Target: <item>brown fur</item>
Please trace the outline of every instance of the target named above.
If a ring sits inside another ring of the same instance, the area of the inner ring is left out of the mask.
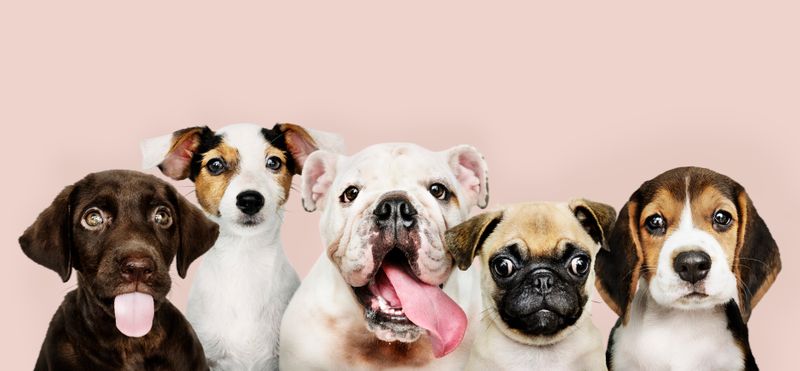
[[[281,166],[273,175],[273,176],[284,191],[282,198],[279,200],[278,204],[281,205],[285,203],[288,199],[289,193],[291,189],[293,174],[287,166]],[[272,146],[268,146],[265,152],[265,158],[274,156],[280,159],[284,165],[288,162],[285,153],[281,150]]]
[[[231,179],[238,173],[238,169],[239,157],[238,150],[228,145],[223,141],[215,148],[205,153],[203,157],[201,170],[195,180],[198,203],[209,213],[215,215],[219,215],[219,205]],[[206,167],[207,163],[213,158],[223,158],[228,167],[228,170],[216,176],[210,174]]]
[[[349,364],[369,366],[414,367],[422,367],[434,359],[430,350],[431,346],[427,335],[423,335],[420,339],[412,343],[396,342],[385,342],[378,339],[361,324],[355,326],[349,331],[342,348],[342,353]]]

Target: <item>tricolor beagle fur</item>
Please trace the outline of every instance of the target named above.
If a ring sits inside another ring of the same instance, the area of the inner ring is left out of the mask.
[[[620,317],[609,338],[607,360],[610,370],[758,370],[750,349],[746,324],[752,310],[770,287],[781,268],[778,247],[743,187],[732,179],[707,169],[691,167],[670,170],[643,184],[623,207],[609,238],[608,248],[599,251],[596,263],[597,287],[603,298]]]

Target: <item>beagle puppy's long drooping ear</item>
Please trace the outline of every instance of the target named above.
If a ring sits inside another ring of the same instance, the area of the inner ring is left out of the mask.
[[[54,200],[49,207],[42,211],[35,222],[29,226],[19,239],[23,252],[31,259],[37,263],[58,273],[63,282],[69,281],[72,270],[72,256],[73,252],[71,231],[72,227],[71,222],[72,218],[71,201],[74,186],[70,185],[64,188]]]
[[[595,268],[597,277],[596,284],[598,291],[603,299],[617,315],[621,316],[626,323],[628,316],[628,308],[636,291],[639,278],[639,273],[643,258],[638,242],[638,213],[636,201],[628,201],[621,209],[618,217],[609,235],[606,245],[598,252],[595,264]]]

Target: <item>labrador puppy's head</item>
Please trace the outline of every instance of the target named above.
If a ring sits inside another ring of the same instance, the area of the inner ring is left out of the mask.
[[[218,226],[206,218],[199,209],[192,205],[169,184],[153,176],[131,171],[115,170],[90,174],[64,189],[19,239],[23,252],[34,261],[57,272],[66,283],[74,268],[78,273],[79,289],[84,291],[91,302],[116,319],[119,330],[130,336],[141,336],[149,332],[153,313],[165,299],[171,283],[168,269],[174,258],[180,276],[185,277],[189,264],[211,247],[218,236]],[[150,315],[150,324],[146,323]]]

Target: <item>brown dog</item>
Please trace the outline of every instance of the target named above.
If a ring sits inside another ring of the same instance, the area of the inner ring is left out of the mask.
[[[168,184],[153,176],[131,171],[116,170],[91,174],[74,184],[65,188],[19,239],[23,252],[34,261],[57,272],[66,283],[73,268],[78,272],[78,288],[68,293],[52,319],[36,365],[35,370],[146,370],[199,370],[208,368],[202,348],[194,332],[183,316],[166,298],[171,282],[168,269],[175,256],[178,274],[184,278],[189,264],[212,246],[218,235],[218,228]]]

